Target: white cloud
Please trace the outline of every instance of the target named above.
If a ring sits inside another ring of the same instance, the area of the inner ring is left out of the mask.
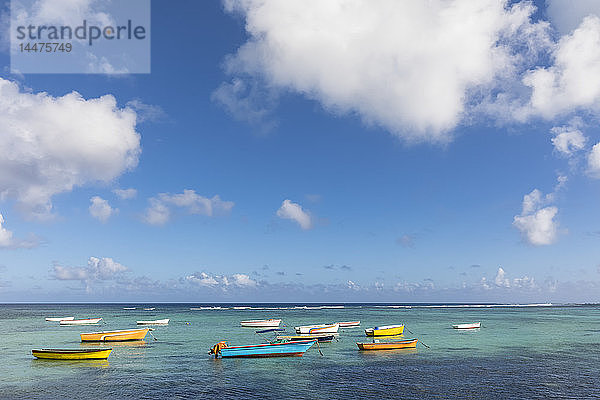
[[[129,269],[110,258],[104,258],[90,257],[88,261],[87,267],[65,267],[58,265],[54,265],[52,271],[52,276],[59,280],[76,280],[89,282],[99,280],[111,280],[116,278]]]
[[[32,248],[39,245],[39,241],[36,237],[32,237],[28,240],[18,239],[13,237],[13,232],[7,229],[4,225],[5,221],[3,216],[0,212],[0,249]]]
[[[543,195],[538,189],[534,189],[532,192],[524,196],[521,215],[514,216],[513,224],[521,233],[524,239],[529,243],[536,246],[553,244],[556,240],[558,231],[558,222],[554,219],[559,210],[554,206],[543,207],[554,199],[554,194]]]
[[[569,157],[580,150],[584,149],[587,139],[580,130],[573,126],[552,127],[551,132],[554,136],[551,140],[556,151],[561,155]]]
[[[76,186],[97,182],[110,182],[126,171],[136,166],[140,152],[140,135],[135,131],[136,113],[127,108],[119,109],[112,94],[87,100],[74,91],[61,97],[54,97],[46,93],[32,93],[21,91],[16,83],[0,78],[0,146],[3,150],[0,154],[0,200],[15,199],[18,208],[29,218],[46,219],[52,217],[52,197],[57,194],[71,191]]]
[[[294,221],[299,224],[302,229],[307,230],[313,228],[313,223],[310,214],[302,208],[299,204],[291,202],[291,201],[287,199],[283,201],[283,202],[280,208],[277,210],[276,215],[281,218],[285,219],[289,219]]]
[[[538,286],[535,283],[534,278],[526,276],[519,278],[515,278],[511,281],[507,276],[503,268],[499,267],[496,276],[494,280],[496,287],[511,288],[525,288],[534,289]],[[490,289],[489,285],[486,284],[486,288]],[[485,282],[485,278],[483,278],[482,282]]]
[[[555,47],[553,54],[553,65],[546,68],[538,68],[526,74],[523,79],[523,83],[532,89],[529,113],[551,119],[559,115],[574,111],[578,109],[589,109],[598,111],[600,107],[600,18],[596,16],[587,16],[579,27],[570,34],[562,37]]]
[[[170,207],[178,207],[183,208],[190,214],[196,214],[210,217],[229,213],[234,206],[234,202],[221,200],[220,196],[216,195],[210,198],[199,195],[193,190],[186,189],[180,194],[160,193],[157,197],[149,199],[150,205],[146,210],[143,219],[146,223],[154,225],[161,225],[166,223],[170,219],[171,213]]]
[[[137,195],[137,190],[133,188],[130,188],[126,189],[114,189],[112,192],[118,197],[123,200],[132,199],[136,197]]]
[[[210,275],[205,272],[197,272],[184,278],[185,281],[194,285],[206,287],[220,288],[225,290],[229,287],[257,287],[257,282],[245,274],[234,274],[230,276],[222,275]]]
[[[600,178],[600,143],[596,143],[592,148],[592,149],[588,155],[588,171],[590,175],[596,178]]]
[[[98,196],[95,196],[90,199],[91,204],[89,208],[89,211],[92,216],[97,219],[104,223],[114,214],[118,213],[118,209],[112,208],[109,204],[107,200],[103,199]]]
[[[226,10],[240,13],[245,17],[249,40],[225,61],[227,72],[234,76],[231,84],[224,84],[213,94],[232,111],[238,91],[247,92],[242,79],[252,82],[261,80],[267,88],[296,92],[318,101],[328,110],[339,113],[357,113],[366,123],[378,125],[410,141],[446,142],[451,139],[448,131],[460,123],[472,98],[472,91],[487,90],[495,85],[497,79],[508,74],[515,80],[515,69],[527,56],[522,49],[527,47],[532,54],[547,45],[547,23],[532,24],[529,19],[535,9],[528,1],[510,5],[503,1],[429,1],[425,2],[371,1],[322,1],[284,2],[277,0],[249,0],[245,1],[226,1]],[[243,95],[238,109],[252,117],[252,113],[244,110],[252,96]],[[228,96],[222,95],[225,87]]]

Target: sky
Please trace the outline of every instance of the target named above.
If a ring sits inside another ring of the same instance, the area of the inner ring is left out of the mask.
[[[409,302],[497,303],[600,302],[600,4],[593,1],[342,1],[158,1],[151,2],[151,73],[132,73],[105,63],[94,73],[23,73],[10,69],[10,3],[2,2],[0,15],[0,302]],[[35,6],[63,16],[76,5],[80,17],[101,20],[102,0],[39,0]]]

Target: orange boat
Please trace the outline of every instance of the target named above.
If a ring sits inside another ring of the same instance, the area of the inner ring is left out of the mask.
[[[360,350],[389,350],[411,348],[416,348],[418,339],[408,339],[406,340],[397,341],[381,342],[377,341],[370,343],[364,343],[357,342],[357,345]]]
[[[91,341],[120,341],[143,340],[146,335],[150,330],[150,328],[142,328],[140,329],[118,330],[113,331],[109,331],[86,333],[81,333],[80,336],[82,342]]]

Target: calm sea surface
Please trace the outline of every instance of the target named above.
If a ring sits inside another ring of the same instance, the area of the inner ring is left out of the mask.
[[[252,309],[234,310],[232,305],[219,305],[228,309],[189,310],[202,304],[143,304],[0,305],[0,398],[55,399],[190,398],[317,399],[392,398],[436,399],[449,398],[518,399],[566,398],[573,399],[600,398],[600,306],[486,307],[431,307],[417,306],[398,308],[370,305],[346,305],[342,308],[321,308],[311,304],[308,309],[293,308],[297,305],[252,305]],[[361,320],[361,328],[340,330],[339,341],[321,344],[322,357],[315,346],[302,357],[255,359],[211,359],[206,352],[219,340],[227,340],[231,345],[261,343],[262,339],[250,329],[238,326],[242,319],[282,318],[291,333],[296,325],[342,321]],[[149,320],[171,318],[169,326],[159,326],[145,342],[112,343],[113,352],[107,361],[87,361],[71,362],[34,359],[31,355],[32,348],[86,348],[103,345],[80,344],[79,333],[136,327],[136,320]],[[414,334],[405,331],[405,338],[417,337],[431,348],[420,345],[416,350],[359,352],[355,342],[365,340],[364,327],[402,323]],[[50,316],[102,317],[106,323],[97,326],[63,327],[43,319]],[[483,328],[473,331],[458,331],[451,328],[453,323],[482,321]],[[155,307],[154,311],[143,311],[144,307]],[[138,307],[124,311],[123,307]]]

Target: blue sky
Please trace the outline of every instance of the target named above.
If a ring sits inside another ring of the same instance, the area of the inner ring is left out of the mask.
[[[151,74],[12,74],[5,31],[0,59],[0,223],[0,301],[251,301],[514,302],[599,302],[600,286],[600,134],[597,124],[600,107],[600,41],[600,7],[582,0],[566,10],[561,2],[435,2],[419,4],[376,2],[238,2],[152,1]],[[85,13],[96,13],[101,1],[79,0]]]

